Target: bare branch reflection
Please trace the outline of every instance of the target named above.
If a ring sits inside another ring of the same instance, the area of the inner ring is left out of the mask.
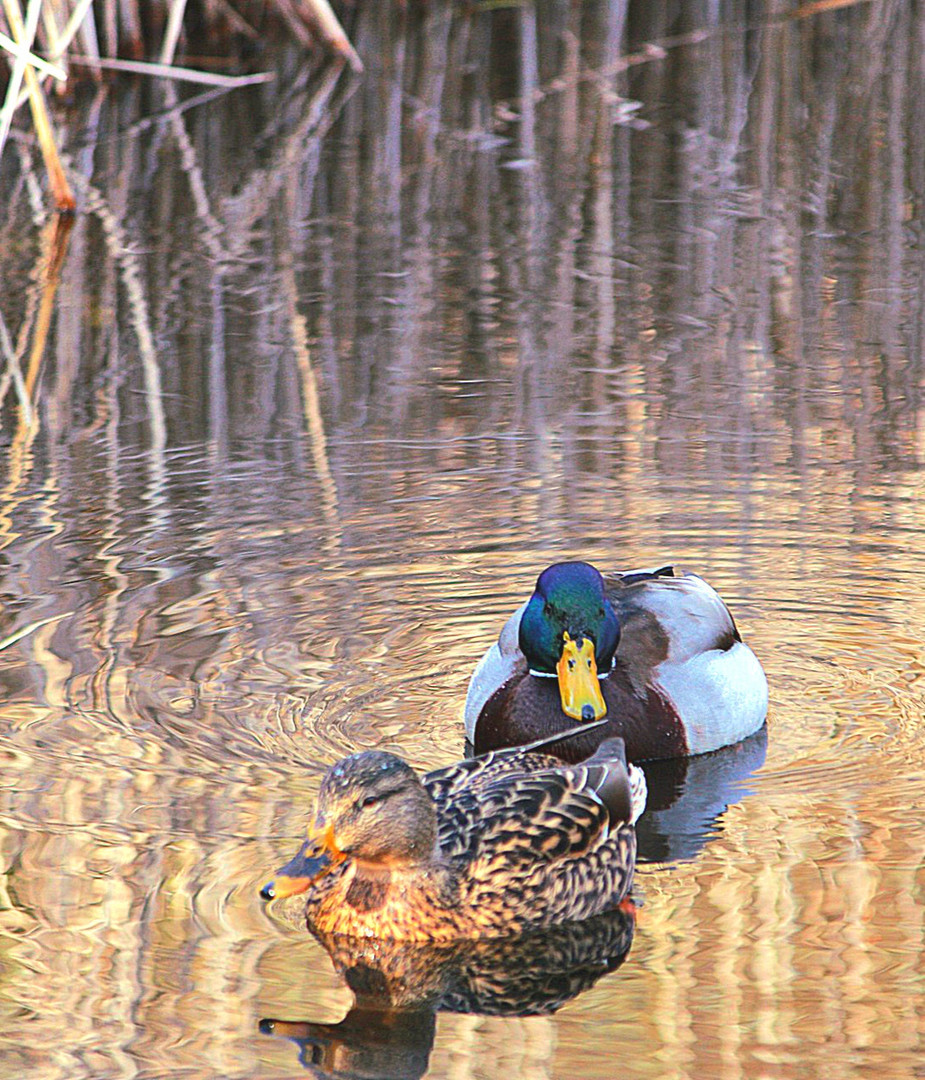
[[[913,1075],[921,1060],[922,825],[917,816],[925,760],[921,508],[925,492],[925,125],[925,10],[908,0],[849,5],[621,2],[473,4],[364,2],[349,8],[347,29],[367,67],[362,77],[256,32],[277,78],[220,95],[119,79],[57,106],[64,163],[80,204],[61,264],[49,259],[40,149],[16,126],[0,169],[0,647],[0,1015],[9,1020],[0,1050],[10,1076],[281,1075],[292,1063],[253,1031],[262,1015],[342,1017],[349,1005],[319,946],[264,919],[254,893],[264,868],[300,834],[323,767],[357,748],[391,748],[426,770],[462,752],[461,705],[470,668],[543,566],[565,556],[630,567],[675,559],[706,573],[730,603],[771,677],[770,742],[724,763],[690,762],[650,818],[636,961],[551,1017],[535,1021],[441,1014],[428,1050],[434,1075],[468,1075],[489,1059],[501,1075],[596,1075],[602,1045],[675,1076]],[[121,3],[126,32],[142,17],[137,3]]]

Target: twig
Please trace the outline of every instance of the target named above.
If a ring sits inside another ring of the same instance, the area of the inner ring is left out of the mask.
[[[99,59],[100,53],[93,6],[87,6],[85,17],[80,21],[80,37],[84,44],[84,50],[88,55]],[[102,82],[102,75],[99,69],[93,69],[93,77],[97,83]]]
[[[50,47],[50,53],[52,60],[59,60],[63,57],[71,42],[76,35],[87,12],[94,0],[78,0],[78,1],[62,32],[58,33],[56,23],[50,5],[43,5],[43,19]],[[29,91],[24,91],[20,96],[17,102],[17,110],[23,103]]]
[[[870,0],[816,0],[816,2],[807,3],[793,10],[785,12],[783,17],[790,19],[799,19],[812,17],[818,14],[849,7],[856,6],[862,3],[870,2]]]
[[[172,63],[180,33],[187,0],[173,0],[171,5],[159,60],[161,64],[168,65]]]
[[[59,212],[70,213],[74,211],[76,204],[58,155],[53,132],[39,81],[34,68],[26,64],[21,55],[14,66],[14,76],[18,65],[23,64],[22,74],[28,88],[33,121],[42,151],[56,207]],[[32,10],[36,0],[31,0],[27,16],[32,28],[28,40],[18,0],[3,0],[7,19],[13,38],[26,48],[30,47],[38,17],[38,9]],[[20,84],[11,77],[6,103],[15,102]],[[0,123],[0,152],[9,128]]]
[[[59,59],[62,52],[56,52],[58,40],[60,36],[56,18],[55,10],[58,6],[55,0],[49,0],[49,2],[43,3],[41,16],[45,34],[45,52],[53,59]],[[24,102],[24,92],[20,96],[20,100],[17,107],[21,106]]]
[[[118,24],[116,0],[104,0],[103,31],[105,42],[105,51],[111,55],[117,54],[118,48]]]
[[[131,56],[138,57],[143,56],[145,52],[143,38],[141,17],[138,0],[118,0],[120,13],[119,20],[121,29],[126,41],[126,46]]]
[[[211,6],[228,21],[234,30],[252,40],[259,40],[260,35],[231,5],[227,0],[212,0]]]
[[[0,154],[5,143],[16,107],[19,89],[28,69],[28,59],[35,34],[42,5],[40,0],[30,0],[24,27],[17,1],[7,0],[7,19],[15,36],[19,39],[17,53],[11,74],[3,107],[0,113]],[[14,8],[19,23],[18,28],[14,25],[11,8]]]
[[[79,30],[84,18],[94,0],[78,0],[62,32],[55,36],[55,40],[51,44],[51,54],[53,59],[58,59],[62,57]]]
[[[54,78],[59,81],[66,80],[66,72],[59,66],[47,61],[23,48],[4,33],[0,32],[0,47],[15,57],[25,54],[26,62],[34,67],[43,74]]]
[[[363,63],[354,49],[336,15],[327,0],[297,0],[297,11],[302,20],[313,30],[324,45],[331,51],[345,58],[355,72],[363,72]]]
[[[37,312],[30,355],[25,380],[25,390],[31,401],[41,363],[44,356],[54,311],[54,302],[60,280],[61,272],[68,246],[68,239],[73,223],[72,216],[51,218],[47,225],[47,247],[44,254],[44,264],[42,268],[40,301]]]
[[[264,72],[240,76],[227,76],[176,66],[138,61],[118,60],[107,58],[94,58],[83,55],[72,55],[68,58],[74,64],[178,80],[214,86],[229,87],[238,87],[272,81],[276,78],[274,72]]]
[[[8,387],[12,383],[16,391],[26,424],[31,425],[32,421],[32,411],[31,402],[27,393],[18,357],[15,352],[5,321],[0,312],[0,349],[6,361],[7,366],[4,376],[0,381],[0,406],[5,399]]]
[[[277,13],[281,16],[303,48],[310,49],[313,43],[313,37],[295,6],[295,0],[276,0],[275,6]]]

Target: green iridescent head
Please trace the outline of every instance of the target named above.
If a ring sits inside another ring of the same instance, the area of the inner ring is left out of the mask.
[[[607,712],[597,679],[610,671],[620,635],[619,620],[605,592],[603,578],[597,569],[586,562],[555,563],[540,574],[533,594],[524,611],[519,627],[519,644],[533,674],[558,676],[563,711],[572,718],[586,721],[601,718]]]

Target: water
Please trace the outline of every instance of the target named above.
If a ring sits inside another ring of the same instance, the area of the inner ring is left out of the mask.
[[[770,676],[768,738],[660,778],[661,805],[640,828],[637,926],[624,961],[537,1016],[426,1010],[393,1033],[392,1058],[356,1045],[366,1017],[321,1068],[439,1077],[897,1077],[923,1076],[925,705],[923,574],[923,93],[921,12],[908,2],[886,1],[779,21],[747,4],[551,4],[491,11],[359,4],[351,34],[368,63],[364,79],[334,78],[291,52],[270,56],[277,82],[217,97],[128,82],[59,113],[80,212],[55,268],[33,146],[20,137],[0,165],[0,309],[19,358],[26,411],[8,368],[2,384],[0,743],[0,1059],[4,1075],[33,1077],[294,1076],[312,1062],[307,1033],[345,1018],[354,999],[325,951],[291,920],[266,916],[256,890],[297,845],[323,768],[352,749],[383,746],[431,769],[462,753],[461,705],[472,666],[548,561],[579,556],[613,569],[673,561],[700,571],[721,591]]]

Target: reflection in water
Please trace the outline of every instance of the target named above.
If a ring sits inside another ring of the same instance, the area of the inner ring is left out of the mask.
[[[433,1009],[395,1010],[355,1006],[341,1022],[323,1023],[264,1020],[259,1027],[263,1033],[291,1039],[299,1048],[299,1062],[316,1077],[394,1080],[416,1080],[427,1072],[436,1026],[436,1017]]]
[[[679,801],[651,814],[650,857],[671,861],[637,873],[646,898],[631,964],[549,1018],[479,1020],[442,1012],[430,1058],[433,1073],[595,1077],[616,1057],[639,1077],[912,1078],[923,1062],[923,822],[925,390],[925,124],[925,11],[911,0],[886,0],[765,22],[755,3],[389,3],[355,4],[348,31],[367,62],[363,78],[331,77],[296,50],[278,57],[275,85],[171,98],[158,84],[123,79],[55,112],[79,209],[55,280],[39,223],[41,168],[27,136],[15,135],[0,162],[0,312],[12,354],[0,343],[0,1013],[0,1070],[45,1078],[280,1076],[292,1066],[252,1037],[259,1016],[296,1016],[307,999],[334,1016],[343,1005],[322,953],[266,922],[255,895],[265,867],[300,836],[324,766],[361,747],[392,749],[426,771],[461,755],[464,688],[481,649],[535,581],[535,568],[568,556],[608,565],[696,564],[728,601],[771,681],[771,738],[747,800],[724,794],[709,759],[689,765]]]
[[[546,1015],[553,1012],[623,964],[632,943],[636,915],[632,902],[625,902],[617,909],[581,923],[570,923],[515,938],[487,941],[462,941],[440,948],[340,936],[318,937],[355,996],[354,1006],[339,1024],[261,1020],[261,1031],[294,1040],[300,1047],[300,1061],[318,1077],[421,1077],[426,1070],[435,1032],[435,1013],[442,1011],[500,1016]]]
[[[745,781],[765,763],[768,739],[767,726],[737,745],[697,757],[645,763],[648,794],[646,811],[636,824],[638,862],[665,862],[694,858],[720,829],[722,816],[730,805],[737,803],[751,792]]]

